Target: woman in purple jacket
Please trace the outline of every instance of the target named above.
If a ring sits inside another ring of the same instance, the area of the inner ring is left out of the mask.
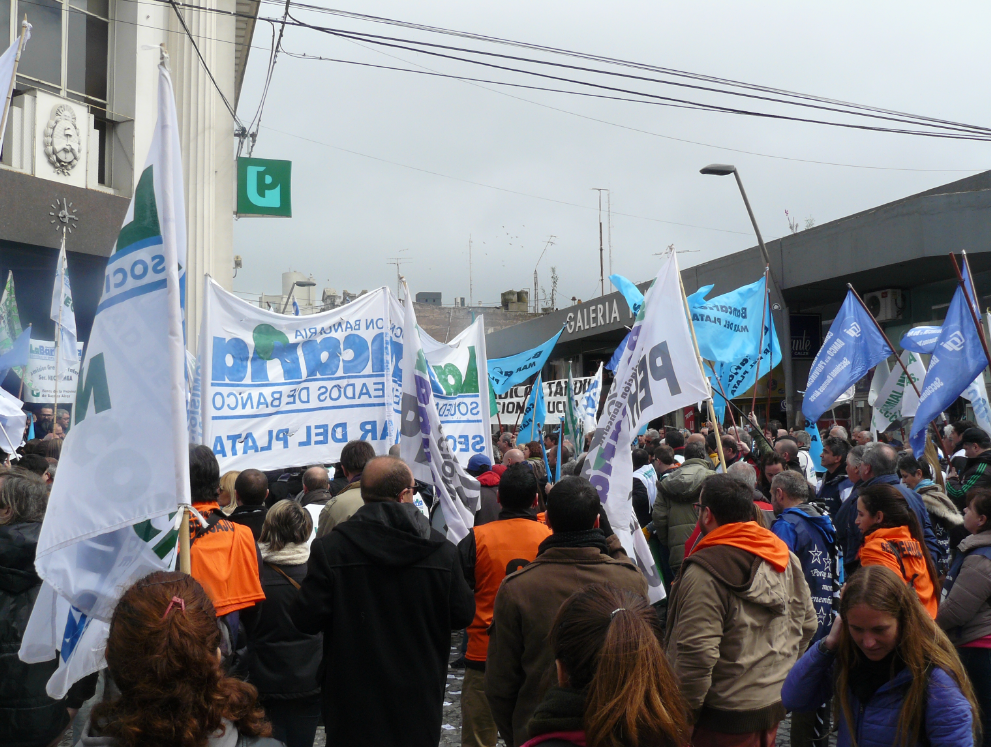
[[[840,603],[840,613],[827,637],[811,647],[792,669],[783,686],[782,701],[786,710],[813,711],[836,692],[836,711],[839,715],[838,747],[916,747],[924,744],[933,747],[973,747],[975,740],[974,727],[979,723],[973,690],[952,644],[922,607],[916,595],[894,572],[883,566],[867,566],[854,573],[844,589]]]

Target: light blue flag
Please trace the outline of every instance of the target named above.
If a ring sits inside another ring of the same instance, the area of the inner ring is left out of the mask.
[[[622,358],[623,353],[626,349],[631,333],[629,331],[622,341],[616,349],[608,363],[605,364],[605,369],[614,372],[619,365]]]
[[[720,392],[719,385],[716,375],[712,368],[708,362],[704,362],[703,366],[705,374],[709,380],[712,390],[712,394],[713,406],[718,420],[721,425],[724,422],[727,403]]]
[[[766,299],[765,280],[763,276],[756,282],[709,300],[703,297],[710,291],[712,286],[701,289],[687,299],[701,356],[706,360],[725,362],[735,362],[755,353],[760,344],[762,311]]]
[[[538,375],[531,389],[530,395],[527,401],[517,436],[517,443],[525,443],[542,439],[540,435],[540,429],[546,421],[547,416],[541,375]]]
[[[952,299],[922,387],[919,405],[911,428],[910,443],[917,458],[921,456],[925,448],[926,430],[930,422],[955,401],[983,370],[988,364],[978,332],[967,306],[962,287],[958,287]]]
[[[26,366],[28,361],[30,342],[31,326],[29,325],[15,340],[13,346],[0,356],[0,381],[1,383],[11,368]]]
[[[821,463],[821,456],[823,447],[819,430],[815,422],[806,423],[805,431],[809,434],[811,440],[808,454],[809,453],[814,469],[818,473],[826,472]]]
[[[802,407],[807,422],[816,423],[821,415],[848,389],[852,386],[879,362],[894,354],[878,329],[873,319],[858,301],[852,291],[848,291],[847,297],[833,321],[820,350],[812,364]]]
[[[940,326],[919,326],[911,329],[905,332],[900,341],[900,346],[905,350],[919,353],[928,354],[932,353],[935,347],[942,329]]]
[[[638,315],[644,300],[644,296],[634,283],[623,276],[616,274],[608,276],[613,285],[623,294],[634,317]]]
[[[293,315],[298,316],[300,315],[300,312],[298,304],[295,298],[294,297],[292,305],[293,311]]]
[[[492,390],[498,395],[503,394],[508,391],[511,387],[521,383],[541,370],[556,344],[564,329],[563,325],[560,331],[546,342],[532,349],[507,357],[488,360],[488,373]]]
[[[763,339],[758,338],[758,343],[763,345],[759,356],[756,351],[756,346],[742,358],[735,362],[722,362],[716,364],[716,371],[726,396],[732,399],[740,396],[756,384],[759,376],[768,376],[773,368],[781,363],[782,357],[781,349],[771,315],[768,300],[764,315]]]

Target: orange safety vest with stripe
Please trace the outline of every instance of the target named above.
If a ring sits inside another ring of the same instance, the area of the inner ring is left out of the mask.
[[[921,603],[932,618],[936,617],[938,601],[935,594],[935,589],[929,574],[921,546],[912,536],[907,526],[879,528],[868,534],[860,551],[860,566],[884,565],[902,577],[905,582],[915,590]]]
[[[540,522],[524,518],[497,520],[474,528],[476,547],[475,580],[475,616],[468,628],[469,641],[465,659],[478,662],[486,662],[489,638],[488,630],[492,623],[495,596],[503,579],[536,559],[540,543],[552,534],[550,529]]]
[[[249,607],[265,599],[260,581],[256,547],[250,528],[223,519],[217,520],[212,514],[219,509],[217,502],[193,505],[210,523],[205,530],[194,517],[190,522],[190,573],[202,586],[213,603],[218,616]]]

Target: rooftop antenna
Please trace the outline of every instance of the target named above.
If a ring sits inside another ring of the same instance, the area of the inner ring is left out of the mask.
[[[472,238],[469,234],[469,244],[468,248],[469,260],[469,307],[473,306],[473,291],[472,268]]]
[[[603,235],[602,208],[602,191],[609,192],[609,188],[591,188],[598,193],[599,230],[600,258],[600,296],[604,296],[604,258]]]
[[[534,274],[534,314],[539,313],[538,288],[538,280],[537,267],[539,263],[549,247],[555,245],[554,239],[557,237],[551,234],[548,238],[543,250],[535,265]]]
[[[409,258],[395,257],[393,258],[388,258],[387,263],[392,264],[396,266],[397,280],[397,300],[401,294],[401,288],[403,277],[400,273],[400,269],[401,265],[406,263],[413,258]],[[409,249],[407,248],[396,253],[399,254],[409,251]]]
[[[607,241],[609,256],[609,270],[611,276],[613,273],[613,259],[611,239],[611,189],[607,194]]]

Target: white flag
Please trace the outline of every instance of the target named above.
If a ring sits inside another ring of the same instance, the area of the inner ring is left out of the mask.
[[[975,415],[975,420],[978,426],[987,433],[991,433],[991,405],[989,405],[987,390],[984,380],[983,370],[978,376],[960,395],[970,401]]]
[[[21,55],[31,36],[32,27],[25,19],[22,23],[23,49],[20,37],[0,56],[0,89],[5,97],[0,103],[0,152],[2,149],[6,122],[3,114],[9,110],[10,102],[8,92],[12,93],[12,83],[19,59],[19,48]]]
[[[871,383],[867,399],[868,405],[873,406],[875,403],[890,374],[890,371],[886,360],[877,363]]]
[[[896,364],[878,394],[873,406],[872,427],[882,432],[894,422],[903,418],[914,417],[919,405],[919,398],[900,364]],[[916,385],[921,389],[926,375],[926,369],[919,354],[908,350],[903,350],[900,356]]]
[[[456,544],[465,537],[472,526],[480,495],[480,486],[477,480],[465,473],[451,449],[442,427],[432,389],[427,362],[421,345],[413,304],[408,301],[412,298],[407,287],[403,329],[402,394],[401,417],[401,457],[410,468],[414,478],[433,486],[436,499],[440,501],[448,529],[447,539]]]
[[[69,366],[77,364],[79,360],[76,341],[76,327],[69,275],[67,271],[65,240],[65,232],[63,231],[60,252],[57,263],[50,314],[50,318],[56,323],[57,341],[59,350],[58,354],[57,367],[60,372],[66,371]]]
[[[595,417],[598,410],[602,389],[603,371],[604,365],[601,363],[591,383],[579,400],[579,413],[583,420],[583,431],[585,434],[590,433],[595,429]],[[583,444],[575,444],[580,452],[582,449]]]
[[[121,593],[147,573],[172,568],[176,554],[180,504],[189,504],[188,445],[184,375],[185,366],[177,246],[184,238],[185,224],[177,220],[175,178],[182,168],[174,136],[177,127],[171,78],[162,64],[158,84],[158,115],[151,147],[114,250],[107,263],[105,283],[78,382],[73,427],[67,435],[38,544],[36,568],[43,580],[72,607],[61,637],[62,661],[48,685],[48,695],[60,699],[74,681],[95,669],[108,624]],[[32,615],[22,646],[22,656],[38,656],[57,617],[51,604]],[[139,414],[142,424],[141,438],[134,438],[134,418]]]
[[[14,453],[23,441],[23,437],[27,415],[22,409],[23,403],[13,395],[0,388],[0,449],[9,455]]]
[[[643,534],[633,513],[631,500],[633,469],[629,445],[640,428],[651,420],[678,409],[711,398],[708,383],[698,363],[686,314],[671,309],[684,309],[676,256],[672,251],[664,261],[655,281],[646,295],[617,370],[594,435],[583,473],[597,489],[613,530],[647,577],[651,602],[664,598],[664,588]]]

